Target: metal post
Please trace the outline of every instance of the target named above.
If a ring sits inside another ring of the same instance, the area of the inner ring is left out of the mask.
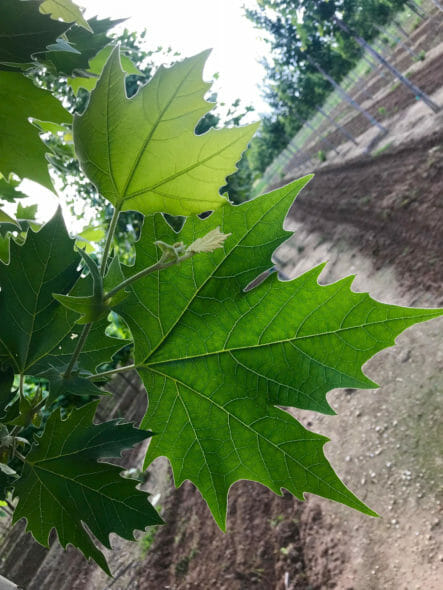
[[[321,113],[324,117],[340,131],[340,133],[349,139],[356,145],[358,145],[358,141],[344,128],[340,125],[320,107],[316,107],[317,111]]]
[[[294,117],[314,133],[319,136],[320,141],[321,141],[326,145],[338,155],[340,155],[340,153],[334,145],[324,137],[321,137],[316,128],[307,121],[298,116],[296,113],[293,113]]]
[[[317,64],[310,56],[306,55],[306,59],[329,81],[346,102],[348,102],[351,106],[357,110],[369,120],[372,125],[377,127],[383,134],[387,134],[387,129],[382,125],[367,111],[358,103],[345,91],[341,87],[330,75],[325,72],[322,67]]]
[[[351,35],[361,47],[371,54],[409,89],[413,92],[415,96],[419,96],[423,101],[432,111],[436,113],[440,111],[440,107],[430,99],[430,97],[405,77],[393,66],[385,59],[363,39],[349,29],[345,23],[336,17],[334,17],[334,20],[341,29]]]
[[[403,42],[399,37],[395,37],[385,29],[382,28],[375,24],[373,26],[381,33],[385,35],[389,38],[390,38],[397,43],[410,55],[415,59],[418,59],[418,54],[416,53],[404,43]]]

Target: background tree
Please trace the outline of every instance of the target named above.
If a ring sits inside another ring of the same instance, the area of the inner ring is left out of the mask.
[[[252,161],[257,171],[262,172],[272,161],[278,152],[273,150],[276,145],[285,146],[301,127],[300,118],[307,120],[324,101],[332,89],[331,85],[319,72],[309,59],[313,60],[339,83],[343,80],[362,55],[363,51],[354,38],[345,32],[337,23],[336,16],[369,42],[379,34],[376,25],[384,25],[406,4],[405,0],[332,0],[325,2],[310,0],[259,0],[258,9],[246,9],[246,14],[256,27],[266,32],[266,39],[270,46],[272,57],[264,64],[267,72],[264,94],[273,111],[272,119],[254,141],[253,153],[261,152],[261,158],[254,157]],[[280,136],[271,141],[270,136],[275,134]]]

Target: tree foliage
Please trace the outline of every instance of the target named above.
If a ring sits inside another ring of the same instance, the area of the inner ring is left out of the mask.
[[[316,0],[259,0],[257,9],[246,9],[246,14],[256,27],[264,31],[271,50],[271,59],[264,62],[266,73],[264,91],[273,113],[268,123],[254,141],[252,165],[254,170],[262,172],[282,150],[310,116],[315,113],[315,107],[320,106],[332,89],[331,85],[317,70],[310,59],[317,63],[339,83],[354,66],[361,55],[362,49],[349,34],[343,31],[337,23],[337,17],[359,35],[369,41],[379,34],[376,25],[383,25],[405,4],[405,0],[331,0],[320,2]]]
[[[131,540],[134,531],[162,521],[135,480],[121,479],[119,466],[103,462],[149,437],[145,466],[162,454],[171,461],[177,486],[188,478],[199,488],[218,524],[224,529],[229,487],[240,479],[256,480],[280,495],[284,488],[302,500],[306,491],[334,500],[370,515],[375,515],[340,480],[323,454],[325,438],[304,428],[283,406],[333,414],[325,395],[336,387],[375,387],[360,367],[374,354],[392,344],[404,328],[443,314],[439,309],[410,309],[376,302],[367,294],[351,292],[352,276],[326,286],[318,285],[320,266],[291,281],[282,282],[275,273],[253,289],[250,281],[272,265],[273,252],[288,236],[282,227],[287,211],[310,177],[305,177],[271,193],[234,207],[219,191],[246,147],[257,125],[194,133],[198,123],[212,107],[203,99],[208,86],[201,78],[205,55],[197,55],[160,70],[129,99],[126,95],[119,48],[112,49],[83,113],[74,119],[74,147],[84,171],[114,210],[101,257],[89,255],[67,232],[60,210],[41,228],[31,228],[24,207],[18,220],[0,217],[11,245],[9,254],[0,265],[0,454],[0,493],[15,503],[14,522],[24,517],[34,538],[46,546],[54,528],[62,545],[72,544],[110,573],[104,557],[88,532],[108,548],[110,532]],[[114,421],[93,424],[96,405],[110,374],[136,370],[147,388],[148,408],[140,428]],[[127,207],[145,218],[133,265],[126,265],[111,247],[121,210]],[[106,372],[100,369],[127,342],[106,336],[107,316],[110,311],[125,320],[135,346],[133,363]],[[66,32],[93,36],[94,22],[73,24]],[[164,213],[187,216],[179,232],[173,230]],[[14,181],[4,173],[5,195],[14,195]],[[43,52],[41,67],[47,68],[49,53],[63,53],[56,40],[56,49]],[[45,381],[46,389],[26,389],[32,380]],[[24,157],[11,164],[11,172],[19,176]],[[14,104],[15,86],[8,86],[10,103]],[[32,85],[26,73],[11,72]],[[22,133],[19,125],[9,131],[12,135]],[[32,55],[34,70],[41,63]]]

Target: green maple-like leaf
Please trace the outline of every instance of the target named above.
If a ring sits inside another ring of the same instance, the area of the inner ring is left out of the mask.
[[[75,23],[93,34],[93,31],[89,24],[84,18],[81,9],[71,0],[44,0],[40,5],[39,9],[42,14],[49,14],[53,20],[60,20],[66,23]]]
[[[68,420],[62,421],[57,413],[52,414],[48,420],[43,435],[27,456],[22,476],[15,485],[15,494],[19,499],[13,518],[14,523],[22,518],[27,518],[27,528],[39,543],[48,547],[50,531],[55,527],[62,547],[71,544],[79,548],[87,558],[92,558],[109,574],[109,569],[103,554],[96,546],[83,525],[87,525],[90,530],[103,545],[110,547],[109,534],[113,532],[124,538],[133,540],[133,530],[143,530],[146,526],[161,523],[161,519],[147,499],[147,494],[136,489],[137,481],[121,478],[118,466],[96,461],[101,458],[118,456],[122,450],[129,448],[147,438],[151,433],[137,429],[129,424],[120,424],[116,420],[97,425],[92,424],[96,407],[94,403],[72,412]]]
[[[149,395],[149,408],[142,424],[159,434],[150,443],[146,463],[164,454],[171,460],[177,486],[188,478],[197,485],[221,527],[225,525],[227,494],[230,486],[239,479],[257,480],[279,494],[283,487],[302,499],[305,491],[341,502],[369,514],[374,514],[343,485],[323,455],[322,447],[327,439],[305,429],[290,415],[274,406],[291,406],[333,414],[326,400],[326,392],[337,387],[374,387],[374,383],[362,373],[361,365],[378,351],[393,344],[396,336],[409,325],[441,315],[441,310],[408,309],[376,302],[367,295],[350,291],[352,277],[327,286],[319,286],[317,279],[322,267],[318,267],[290,282],[281,282],[275,273],[259,286],[246,293],[242,290],[256,276],[271,266],[272,252],[288,236],[281,226],[293,199],[309,178],[305,178],[238,207],[227,205],[205,220],[188,219],[180,235],[173,234],[159,215],[147,218],[142,238],[137,246],[137,264],[153,264],[156,255],[149,243],[156,238],[168,242],[179,239],[187,245],[219,225],[222,232],[231,233],[222,250],[184,262],[179,267],[151,274],[132,286],[132,295],[117,308],[128,323],[134,335],[136,361]]]
[[[69,27],[64,23],[53,20],[39,11],[42,2],[36,0],[2,0],[0,7],[0,64],[11,64],[12,69],[20,64],[27,64],[32,62],[33,56],[46,51],[48,45],[55,43],[57,39]]]
[[[0,340],[0,357],[6,357],[16,373],[25,374],[33,364],[50,352],[61,342],[70,331],[75,320],[75,314],[69,312],[51,297],[53,292],[68,292],[77,281],[79,274],[77,270],[80,258],[73,250],[74,240],[70,238],[66,230],[60,210],[52,218],[37,234],[29,229],[26,241],[22,247],[11,240],[10,264],[0,263],[0,315],[1,319]]]
[[[225,183],[225,178],[235,170],[234,162],[238,161],[256,129],[257,125],[229,129],[211,130],[199,137],[194,134],[196,123],[214,106],[203,99],[209,85],[201,80],[202,72],[207,52],[185,60],[168,69],[161,67],[147,85],[140,89],[133,98],[128,99],[125,92],[124,75],[120,63],[119,50],[117,47],[112,53],[92,94],[86,112],[74,118],[74,143],[82,168],[101,194],[118,209],[139,211],[145,214],[159,211],[176,215],[187,215],[217,208],[225,202],[217,190]]]
[[[118,292],[114,296],[104,300],[104,293],[109,291],[123,280],[123,276],[118,257],[114,257],[104,278],[101,277],[98,267],[85,251],[80,250],[79,252],[86,261],[93,280],[93,293],[85,296],[54,294],[54,298],[67,308],[81,315],[77,320],[77,324],[86,324],[95,322],[108,315],[112,308],[117,305],[128,296],[123,290]]]
[[[93,324],[93,325],[86,342],[79,356],[78,363],[79,367],[87,374],[93,374],[99,365],[110,362],[112,356],[128,343],[126,340],[110,337],[105,335],[105,330],[108,325],[107,319],[103,319]],[[44,372],[55,366],[60,367],[60,373],[62,373],[69,363],[76,346],[78,338],[83,328],[75,324],[69,333],[53,350],[34,366],[33,370],[35,375],[39,376],[43,376]],[[72,325],[78,316],[72,313]]]
[[[2,106],[0,113],[0,127],[2,131],[0,135],[0,172],[6,179],[12,171],[22,178],[25,177],[35,181],[52,190],[53,186],[48,171],[48,163],[45,157],[47,149],[39,137],[39,130],[28,121],[29,116],[40,120],[69,123],[72,117],[50,93],[35,86],[30,79],[17,72],[0,71],[0,99]]]

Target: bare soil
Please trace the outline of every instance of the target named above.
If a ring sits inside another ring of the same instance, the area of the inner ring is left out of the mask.
[[[202,498],[189,482],[174,490],[165,461],[157,460],[145,488],[159,494],[165,525],[133,544],[114,539],[115,550],[108,554],[115,578],[111,580],[72,549],[65,554],[54,541],[49,551],[36,545],[20,524],[11,531],[2,530],[1,572],[28,590],[201,590],[330,590],[440,590],[443,577],[443,532],[441,470],[441,392],[443,388],[443,322],[439,320],[415,327],[400,337],[397,346],[374,357],[364,371],[383,386],[375,391],[337,390],[327,396],[338,416],[320,416],[305,412],[293,412],[305,426],[332,438],[326,447],[328,458],[347,485],[382,516],[378,519],[368,518],[336,504],[311,496],[303,503],[285,493],[280,498],[258,484],[244,481],[231,487],[226,535],[216,527]],[[353,288],[368,291],[375,297],[392,303],[434,306],[443,305],[443,132],[437,128],[423,140],[410,142],[374,157],[361,157],[341,164],[322,167],[291,209],[287,227],[296,233],[276,254],[283,274],[290,278],[325,260],[329,260],[321,281],[331,281],[354,272],[359,276]],[[105,414],[141,417],[146,396],[133,377],[115,380],[117,404]],[[443,85],[437,62],[430,61],[420,75],[422,84]],[[396,87],[385,106],[403,109],[415,100]],[[143,454],[142,448],[125,457],[125,465],[133,465]],[[427,38],[436,32],[430,27]]]
[[[289,214],[290,219],[303,224],[305,228],[318,232],[327,240],[334,240],[339,226],[341,235],[345,235],[350,244],[357,246],[361,252],[372,259],[376,270],[393,263],[396,267],[403,289],[417,288],[442,294],[443,281],[442,266],[443,244],[442,232],[443,224],[443,132],[439,131],[424,140],[413,142],[375,157],[362,158],[337,166],[324,167],[317,171],[314,178],[295,202]]]

